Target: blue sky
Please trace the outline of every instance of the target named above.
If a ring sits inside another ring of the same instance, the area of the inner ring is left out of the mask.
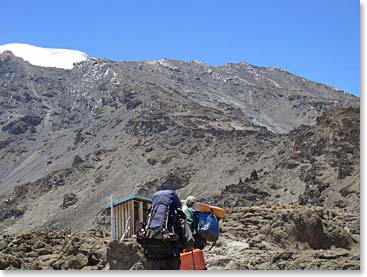
[[[106,58],[119,61],[167,58],[188,61],[195,59],[213,65],[244,61],[259,66],[275,66],[309,79],[339,88],[356,95],[360,95],[360,75],[359,0],[224,0],[220,1],[210,0],[161,1],[83,0],[62,1],[36,0],[29,1],[12,0],[0,2],[0,9],[2,13],[0,20],[0,44],[15,42],[27,43],[39,46],[75,49],[83,51],[92,56]]]

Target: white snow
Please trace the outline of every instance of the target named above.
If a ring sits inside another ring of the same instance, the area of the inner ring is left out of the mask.
[[[27,61],[33,65],[45,67],[53,67],[67,69],[72,69],[74,65],[72,64],[86,60],[89,56],[85,53],[80,51],[74,50],[65,49],[47,48],[39,47],[27,44],[17,43],[9,43],[11,44],[0,45],[0,54],[6,51],[10,51],[16,56],[23,59],[23,60]]]

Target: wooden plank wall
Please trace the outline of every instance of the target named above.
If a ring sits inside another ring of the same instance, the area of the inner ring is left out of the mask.
[[[128,219],[130,216],[130,230],[128,234],[125,234],[127,238],[132,236],[136,232],[135,227],[136,223],[145,221],[146,223],[148,210],[151,206],[151,204],[144,201],[131,200],[117,205],[113,207],[115,219],[115,236],[116,240],[120,240],[125,231],[125,227]],[[138,206],[138,209],[135,210],[134,208],[135,202]]]

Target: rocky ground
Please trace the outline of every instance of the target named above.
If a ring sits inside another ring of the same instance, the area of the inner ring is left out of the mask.
[[[298,270],[303,269],[307,270],[326,269],[356,270],[360,268],[360,224],[358,216],[342,209],[325,209],[307,206],[279,206],[265,205],[263,206],[242,207],[231,209],[221,223],[221,235],[215,247],[208,251],[210,244],[206,247],[204,254],[208,270],[280,270],[289,269]],[[89,270],[144,269],[144,262],[139,245],[132,238],[121,242],[109,242],[109,236],[107,232],[92,230],[88,232],[72,232],[68,230],[45,230],[21,235],[3,235],[1,244],[0,269],[52,269],[56,270],[77,269]]]
[[[106,234],[101,231],[92,230],[87,232],[74,233],[69,230],[40,230],[40,231],[15,235],[3,235],[0,246],[0,269],[2,269],[46,270],[85,269],[83,270],[102,269],[106,268],[106,248],[109,241],[109,234]]]
[[[359,251],[360,233],[359,216],[341,209],[325,209],[312,207],[296,206],[292,207],[267,205],[269,206],[258,206],[234,208],[222,222],[222,232],[217,246],[210,251],[205,252],[208,269],[251,269],[268,270],[291,269],[303,269],[307,270],[324,269],[360,269],[360,256]]]

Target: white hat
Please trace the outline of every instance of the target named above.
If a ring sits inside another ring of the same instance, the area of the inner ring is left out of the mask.
[[[191,207],[196,203],[196,198],[193,196],[188,196],[185,201],[186,206]]]

